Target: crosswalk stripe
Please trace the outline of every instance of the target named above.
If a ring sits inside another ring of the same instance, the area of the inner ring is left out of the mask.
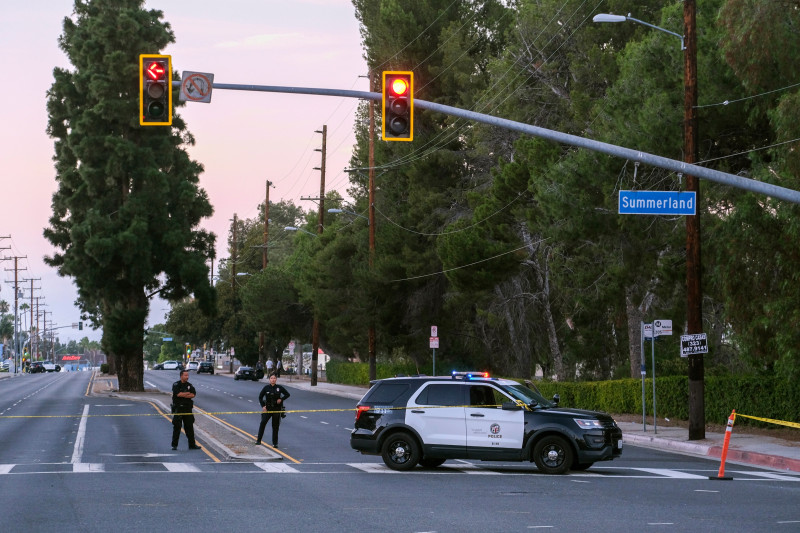
[[[273,473],[300,473],[298,470],[288,465],[280,463],[255,462],[254,465],[259,468],[266,472]]]
[[[201,472],[200,468],[193,464],[187,463],[163,463],[164,467],[171,472]]]
[[[766,472],[744,471],[734,471],[734,473],[771,479],[785,481],[800,481],[800,477],[792,476],[782,475],[778,473]]]
[[[682,479],[708,479],[708,476],[702,476],[679,471],[675,470],[668,469],[646,468],[633,468],[633,470],[636,470],[650,473],[669,478]]]
[[[86,473],[105,472],[105,465],[102,463],[73,463],[73,473]]]
[[[397,474],[401,472],[389,469],[385,464],[379,463],[349,463],[346,465],[368,473],[376,473]]]
[[[8,474],[16,465],[12,464],[3,464],[1,465],[0,466],[0,475],[4,474]]]

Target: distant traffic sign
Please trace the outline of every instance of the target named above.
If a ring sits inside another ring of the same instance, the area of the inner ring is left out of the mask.
[[[205,73],[185,71],[182,74],[182,79],[179,100],[186,101],[206,103],[210,103],[211,96],[213,85],[214,74],[210,73]]]
[[[695,354],[708,353],[707,337],[705,333],[699,333],[701,334],[681,335],[681,357],[687,357],[690,355]]]
[[[696,215],[696,192],[658,191],[633,191],[619,190],[619,214],[676,215]]]
[[[162,340],[162,342],[168,342],[173,340],[173,338],[171,337],[163,337]]]
[[[654,324],[654,334],[657,336],[672,336],[672,321],[670,320],[660,319],[662,320],[655,320],[653,324]]]

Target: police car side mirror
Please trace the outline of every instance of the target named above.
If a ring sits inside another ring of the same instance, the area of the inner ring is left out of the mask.
[[[556,393],[553,397],[553,401],[555,405],[558,405],[560,400],[560,396],[557,394]]]
[[[502,410],[509,410],[513,411],[520,410],[523,408],[518,404],[515,402],[509,401],[507,402],[503,402],[502,405]]]

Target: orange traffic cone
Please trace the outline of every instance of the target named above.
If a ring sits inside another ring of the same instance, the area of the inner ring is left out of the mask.
[[[734,478],[725,476],[725,463],[727,455],[729,443],[735,419],[735,408],[731,414],[728,420],[724,439],[723,448],[721,455],[721,462],[717,477],[709,476],[709,479],[714,480],[731,480]]]

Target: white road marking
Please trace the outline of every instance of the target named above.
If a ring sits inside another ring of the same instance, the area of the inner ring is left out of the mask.
[[[632,470],[636,470],[654,474],[669,478],[684,479],[708,479],[708,476],[701,476],[675,470],[668,469],[646,468],[635,468]]]
[[[778,480],[785,481],[800,481],[800,477],[782,475],[778,473],[766,472],[742,471],[735,471],[735,473],[746,475],[756,476],[765,478]]]
[[[349,466],[368,473],[400,474],[400,472],[389,469],[385,464],[375,463],[348,463],[348,467]]]
[[[266,472],[273,473],[300,473],[299,471],[292,467],[288,465],[280,463],[275,463],[255,462],[254,465]]]
[[[73,465],[73,473],[86,473],[105,472],[105,465],[101,463],[77,463]]]
[[[185,463],[163,463],[164,467],[170,472],[199,472],[201,471],[198,467],[193,464]]]
[[[16,465],[12,464],[2,464],[4,465],[0,465],[0,475],[4,474],[8,474],[13,468]]]
[[[85,438],[86,432],[87,417],[89,410],[89,406],[87,403],[84,407],[83,414],[80,421],[78,431],[75,442],[72,456],[71,463],[75,464],[81,462]]]

